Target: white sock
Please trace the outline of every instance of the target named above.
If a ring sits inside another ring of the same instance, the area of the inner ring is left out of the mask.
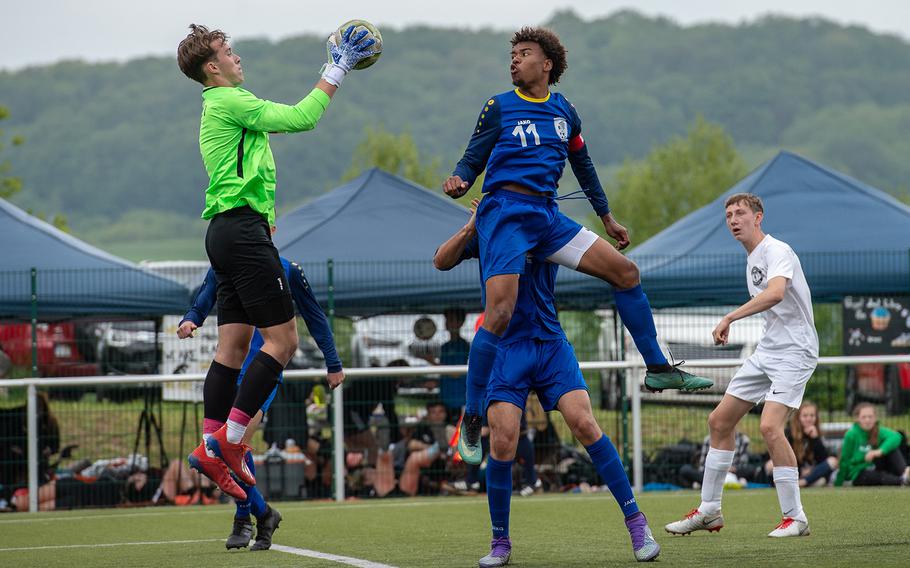
[[[782,513],[782,516],[791,518],[802,521],[807,521],[806,517],[801,504],[800,493],[798,482],[798,471],[797,467],[773,467],[773,477]]]
[[[227,427],[226,437],[228,442],[234,444],[240,443],[244,436],[247,428],[247,426],[229,419],[226,423]]]
[[[732,465],[735,451],[731,450],[722,450],[710,447],[705,462],[705,471],[701,490],[702,502],[697,510],[705,514],[713,514],[720,511],[723,488],[727,472]]]
[[[207,443],[208,439],[210,438],[212,434],[203,434],[202,442],[206,455],[211,458],[216,458],[214,452],[208,448]]]

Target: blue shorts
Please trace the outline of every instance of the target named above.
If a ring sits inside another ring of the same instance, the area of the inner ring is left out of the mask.
[[[271,404],[275,397],[280,386],[283,382],[283,373],[278,376],[278,383],[262,406],[261,405],[261,410],[264,416],[266,415]],[[237,386],[239,387],[243,379],[244,373],[241,373],[237,381]]]
[[[556,409],[560,399],[564,394],[576,390],[587,390],[573,347],[566,339],[547,340],[529,339],[499,346],[487,390],[485,409],[493,402],[508,402],[524,410],[527,398],[531,389],[535,390],[544,410],[549,412]]]
[[[527,254],[531,253],[540,258],[545,258],[562,249],[583,227],[560,212],[557,204],[551,197],[526,195],[506,190],[498,190],[486,195],[481,201],[477,211],[476,224],[479,242],[480,263],[484,279],[503,274],[524,274]]]

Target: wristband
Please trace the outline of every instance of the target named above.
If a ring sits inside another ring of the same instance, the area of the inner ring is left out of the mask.
[[[322,79],[338,88],[346,75],[346,70],[340,65],[332,63],[333,64],[326,64],[322,70]]]

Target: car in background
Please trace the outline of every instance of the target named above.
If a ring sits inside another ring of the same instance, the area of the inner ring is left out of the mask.
[[[93,341],[85,341],[82,335],[82,327],[74,322],[59,322],[57,323],[40,323],[36,325],[37,363],[39,376],[46,377],[94,376],[99,374],[99,365],[95,362]],[[0,323],[0,343],[15,367],[32,368],[32,327],[30,323]]]
[[[440,314],[397,314],[375,316],[354,320],[354,332],[351,342],[353,367],[383,367],[394,361],[406,361],[409,366],[421,366],[437,363],[442,344],[449,340],[449,335],[445,328],[445,318]],[[461,337],[470,342],[474,335],[474,325],[480,314],[468,314],[461,330]]]
[[[102,374],[109,375],[131,375],[156,374],[161,360],[161,348],[156,344],[155,323],[149,319],[138,321],[120,321],[104,322],[98,325],[98,359]]]

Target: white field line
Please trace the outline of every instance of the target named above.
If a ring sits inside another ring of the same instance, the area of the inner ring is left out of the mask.
[[[152,517],[163,516],[172,517],[176,515],[225,514],[229,507],[206,508],[201,510],[197,507],[189,506],[190,507],[172,508],[166,512],[158,509],[154,511],[118,514],[76,515],[70,516],[46,517],[47,513],[37,513],[14,518],[0,520],[0,525],[7,524],[32,523],[83,520],[140,517]],[[290,503],[286,503],[281,506],[281,511],[310,511],[333,510],[338,511],[371,508],[386,508],[436,506],[443,504],[443,499],[438,502],[428,501],[402,502],[396,503],[389,502],[313,505],[308,506],[304,503],[300,503],[296,506]],[[452,504],[466,504],[472,502],[482,502],[476,498],[467,498],[465,499],[444,499]]]
[[[220,542],[225,539],[220,539],[183,540],[169,541],[158,541],[136,542],[114,543],[84,544],[62,545],[52,545],[28,547],[0,548],[0,552],[21,551],[29,551],[63,549],[88,548],[116,547],[125,546],[163,545],[184,544],[190,544],[212,542]]]
[[[312,558],[321,559],[339,563],[360,568],[395,568],[394,566],[351,557],[319,552],[317,551],[275,544],[270,549],[286,553]]]
[[[166,545],[185,544],[192,544],[214,542],[221,542],[225,539],[212,539],[163,541],[86,544],[62,545],[53,545],[26,547],[0,548],[0,552],[32,551],[87,548],[106,548],[128,546]],[[395,568],[394,566],[351,557],[281,545],[273,544],[271,549],[281,552],[306,557],[330,561],[360,568]]]
[[[170,508],[165,512],[158,508],[144,512],[85,515],[47,516],[54,513],[13,514],[10,518],[0,519],[0,525],[70,521],[79,521],[97,519],[115,519],[137,517],[155,517],[162,516],[173,517],[177,515],[225,514],[229,507],[224,506],[199,508],[194,506]],[[410,501],[403,500],[314,505],[303,502],[289,502],[281,504],[281,511],[315,511],[330,510],[339,512],[373,508],[377,509],[464,505],[487,503],[484,494],[474,497],[455,497]],[[594,500],[607,499],[613,500],[609,493],[587,494],[580,496],[555,493],[514,500],[522,504],[546,503],[551,501],[577,498]],[[698,493],[691,491],[647,492],[643,496],[654,496],[698,499]],[[757,490],[739,491],[736,495],[763,496],[767,491]]]

